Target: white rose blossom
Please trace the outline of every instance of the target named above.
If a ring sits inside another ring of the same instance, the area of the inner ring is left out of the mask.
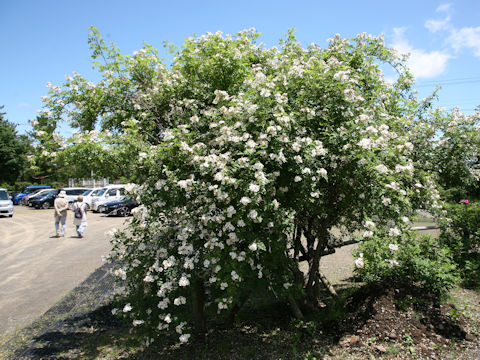
[[[363,257],[360,257],[354,260],[356,261],[354,262],[355,266],[355,267],[359,269],[364,268],[364,262]]]
[[[390,243],[389,245],[389,249],[392,251],[398,251],[399,248],[397,244]]]
[[[381,174],[386,174],[388,171],[388,169],[385,165],[381,164],[380,164],[375,167],[375,169]]]
[[[259,185],[255,184],[250,184],[249,186],[249,190],[254,193],[257,193],[260,189]]]
[[[184,277],[183,275],[179,281],[179,286],[184,287],[189,285],[190,283],[187,277],[184,274]]]
[[[244,205],[249,205],[247,204],[251,203],[251,199],[248,197],[242,197],[240,200],[240,202]]]
[[[401,231],[398,228],[394,227],[395,228],[390,228],[389,231],[389,236],[396,237],[396,236],[400,236],[401,235]]]
[[[189,334],[184,334],[180,336],[179,339],[181,343],[186,343],[188,342],[191,335]]]

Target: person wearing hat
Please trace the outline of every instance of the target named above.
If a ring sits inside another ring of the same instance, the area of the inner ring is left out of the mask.
[[[63,189],[58,195],[54,202],[54,207],[55,211],[54,215],[55,219],[55,223],[56,237],[64,237],[65,233],[68,204],[67,200],[65,199],[66,193]]]

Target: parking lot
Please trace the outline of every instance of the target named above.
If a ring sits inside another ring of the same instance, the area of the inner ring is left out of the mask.
[[[102,264],[101,256],[109,252],[110,246],[106,232],[113,228],[122,228],[125,218],[107,217],[102,214],[88,213],[88,224],[83,238],[77,238],[73,221],[73,214],[70,210],[67,219],[67,228],[65,238],[55,238],[53,209],[43,210],[38,210],[22,206],[15,206],[15,212],[12,218],[0,216],[0,267],[2,274],[0,281],[0,337],[28,324],[46,311],[72,289],[85,279],[89,274]]]

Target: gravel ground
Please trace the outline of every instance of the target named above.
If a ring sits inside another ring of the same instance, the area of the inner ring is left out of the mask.
[[[327,256],[321,259],[320,268],[321,270],[327,277],[332,284],[342,284],[346,283],[348,279],[352,277],[353,273],[353,259],[352,252],[356,249],[357,245],[350,245],[337,249],[335,253]]]

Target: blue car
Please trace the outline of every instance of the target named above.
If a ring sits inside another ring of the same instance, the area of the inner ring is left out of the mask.
[[[48,189],[52,187],[48,185],[34,185],[32,186],[27,186],[23,187],[20,193],[13,194],[12,197],[12,201],[14,205],[18,205],[24,196],[33,192],[40,189]]]

